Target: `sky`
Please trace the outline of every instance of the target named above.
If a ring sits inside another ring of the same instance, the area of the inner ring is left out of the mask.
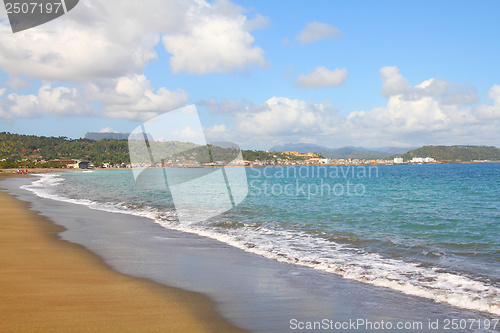
[[[424,145],[451,145],[460,144],[500,146],[500,44],[499,1],[388,1],[215,0],[81,0],[73,10],[50,22],[22,32],[12,33],[4,5],[0,5],[0,132],[81,138],[88,132],[131,132],[141,124],[165,113],[189,105],[195,105],[207,140],[234,142],[244,149],[267,149],[284,143],[313,143],[332,148],[348,146],[379,147],[418,147]],[[178,133],[191,133],[189,126],[179,122]]]

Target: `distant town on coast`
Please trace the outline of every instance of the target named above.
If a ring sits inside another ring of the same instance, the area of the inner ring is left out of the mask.
[[[445,146],[429,146],[408,150],[402,148],[388,147],[377,150],[354,147],[346,147],[338,149],[332,149],[316,145],[300,144],[290,144],[272,147],[268,150],[241,150],[242,158],[235,158],[239,153],[233,148],[219,148],[215,156],[206,147],[187,142],[168,141],[170,142],[150,142],[171,154],[160,161],[147,165],[151,167],[175,166],[186,167],[198,167],[220,165],[268,166],[277,165],[362,165],[366,164],[375,165],[474,162],[491,162],[500,161],[500,149],[493,146],[471,146],[467,145]],[[73,168],[77,169],[98,168],[131,168],[128,137],[127,133],[89,133],[83,139],[69,139],[65,137],[49,137],[15,134],[4,132],[0,134],[0,168]]]

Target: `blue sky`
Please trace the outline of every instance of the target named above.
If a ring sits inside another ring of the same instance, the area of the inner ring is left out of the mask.
[[[191,104],[196,104],[207,139],[234,142],[246,149],[267,149],[276,144],[300,142],[314,143],[330,147],[354,146],[377,147],[390,146],[411,147],[429,144],[480,144],[500,146],[500,67],[498,63],[500,32],[497,16],[500,6],[499,1],[207,1],[203,0],[171,1],[158,0],[134,1],[84,0],[65,16],[35,28],[13,35],[3,6],[0,12],[0,131],[51,136],[83,137],[88,131],[108,131],[129,132],[142,123],[163,113]]]

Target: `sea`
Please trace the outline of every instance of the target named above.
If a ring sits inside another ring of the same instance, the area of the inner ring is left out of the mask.
[[[176,209],[176,198],[169,189],[167,181],[139,187],[131,169],[101,170],[41,174],[37,180],[22,187],[39,197],[86,206],[93,209],[114,213],[145,217],[163,228],[186,232],[217,240],[228,246],[291,265],[311,268],[321,272],[423,298],[455,307],[484,313],[493,318],[500,316],[500,163],[454,164],[306,166],[244,167],[248,192],[243,201],[234,203],[231,208],[209,213],[202,201],[194,207],[198,214],[191,220],[184,215],[181,219]],[[150,173],[159,178],[165,175],[164,169],[150,169]]]

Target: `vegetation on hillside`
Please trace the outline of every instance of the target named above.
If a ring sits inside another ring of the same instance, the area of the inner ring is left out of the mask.
[[[31,167],[37,166],[40,167],[57,166],[50,160],[79,159],[84,159],[92,161],[96,165],[100,165],[105,162],[116,164],[128,163],[129,159],[128,150],[128,143],[124,140],[119,140],[105,139],[98,141],[83,139],[72,140],[65,137],[49,137],[29,135],[23,135],[7,133],[4,132],[0,134],[0,167],[14,167],[20,165]]]
[[[0,168],[31,167],[61,167],[61,165],[50,161],[57,160],[82,159],[91,161],[96,167],[105,163],[115,164],[130,163],[129,144],[128,140],[103,139],[98,141],[87,139],[69,139],[65,137],[49,137],[29,135],[22,135],[3,132],[0,135]],[[206,163],[212,161],[228,162],[233,160],[238,152],[233,148],[222,148],[212,146],[210,150],[203,146],[199,146],[192,143],[170,141],[168,142],[149,142],[152,152],[163,152],[161,158],[167,160],[195,161],[199,163]],[[291,156],[281,153],[260,151],[242,150],[243,160],[253,161],[257,160],[270,162],[280,159],[284,160],[288,159],[301,160],[308,159],[308,157]],[[147,163],[151,160],[148,151],[144,149],[144,141],[137,141],[137,146],[133,145],[130,150],[134,160],[139,160]]]
[[[62,167],[53,160],[83,159],[91,161],[96,167],[106,163],[117,165],[130,163],[129,142],[125,140],[104,139],[100,140],[78,139],[74,140],[63,137],[50,137],[14,134],[3,132],[0,136],[0,168],[32,167]],[[152,152],[161,152],[161,158],[167,160],[206,163],[211,161],[227,163],[235,159],[238,153],[237,149],[228,147],[224,148],[213,146],[209,149],[205,146],[200,146],[193,143],[170,141],[168,142],[149,142]],[[431,157],[437,160],[447,162],[485,160],[500,161],[500,149],[489,146],[425,146],[400,155],[406,162],[414,157]],[[256,161],[271,162],[281,160],[305,160],[310,158],[303,156],[292,156],[277,152],[242,150],[243,159],[252,162]],[[151,158],[148,151],[144,149],[144,141],[139,140],[137,146],[132,145],[130,152],[135,160],[140,160],[147,164]],[[155,161],[158,164],[161,160]]]
[[[293,156],[279,152],[269,152],[258,150],[254,151],[250,150],[242,150],[243,159],[252,162],[256,160],[269,162],[276,161],[280,159],[283,160],[287,160],[291,159],[296,160],[306,160],[312,157],[300,156]]]
[[[477,146],[458,145],[454,146],[424,146],[420,148],[409,151],[405,154],[400,155],[405,161],[410,160],[414,157],[431,157],[438,161],[448,162],[465,161],[477,161],[481,160],[498,161],[500,160],[500,149],[492,146]]]

